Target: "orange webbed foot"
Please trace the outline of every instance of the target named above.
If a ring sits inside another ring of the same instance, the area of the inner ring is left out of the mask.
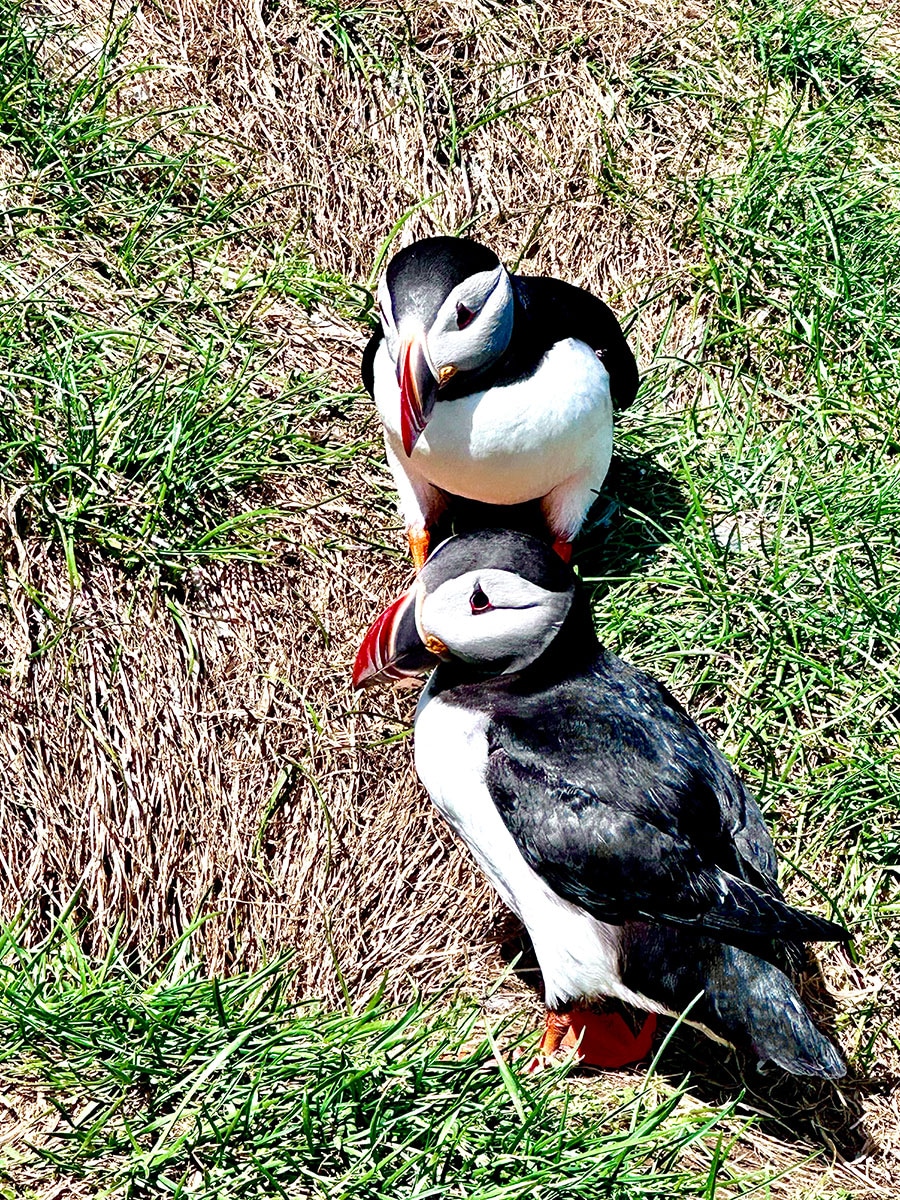
[[[618,1012],[601,1013],[580,1009],[573,1009],[567,1012],[547,1012],[545,1030],[537,1053],[526,1066],[527,1074],[535,1074],[570,1054],[581,1065],[614,1070],[639,1061],[649,1055],[657,1023],[655,1014],[648,1014],[636,1035]]]
[[[424,526],[414,526],[407,529],[407,536],[414,568],[418,575],[427,560],[430,546],[430,533]]]
[[[614,1070],[639,1061],[650,1053],[657,1022],[655,1013],[647,1015],[640,1030],[635,1034],[618,1012],[598,1013],[586,1010],[572,1010],[570,1027],[562,1042],[564,1048],[577,1048],[577,1055],[582,1065],[598,1067]]]

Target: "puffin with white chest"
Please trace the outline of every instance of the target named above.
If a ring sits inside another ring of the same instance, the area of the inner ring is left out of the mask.
[[[353,685],[412,678],[435,668],[418,706],[415,724],[415,767],[432,799],[530,935],[543,977],[548,1015],[539,1055],[546,1056],[577,1037],[582,1060],[607,1067],[635,1061],[648,1051],[653,1016],[636,1038],[622,1023],[611,1042],[609,1025],[588,1006],[607,996],[654,1014],[682,1014],[711,1036],[798,1075],[838,1078],[846,1069],[835,1046],[816,1028],[790,977],[805,941],[846,941],[842,926],[787,904],[779,888],[774,848],[756,803],[723,756],[660,683],[612,654],[596,640],[587,594],[571,570],[545,543],[523,534],[492,530],[452,537],[432,554],[410,591],[387,609],[367,633],[354,666]]]
[[[433,237],[414,242],[391,260],[377,288],[381,325],[364,352],[361,375],[383,421],[388,462],[396,483],[414,564],[418,570],[427,558],[431,532],[452,496],[504,507],[537,500],[558,552],[568,560],[571,545],[608,471],[612,450],[614,405],[624,410],[636,396],[639,372],[616,317],[601,300],[559,279],[511,275],[491,250],[467,238]]]

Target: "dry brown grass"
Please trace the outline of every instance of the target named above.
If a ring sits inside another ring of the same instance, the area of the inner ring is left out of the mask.
[[[389,230],[427,197],[432,200],[409,217],[402,238],[474,228],[509,262],[523,261],[529,271],[558,273],[629,306],[681,263],[670,233],[677,200],[665,183],[666,171],[699,172],[717,139],[712,115],[702,103],[659,103],[636,120],[622,106],[631,60],[637,57],[675,71],[686,67],[697,53],[693,28],[708,19],[710,10],[699,3],[666,7],[653,3],[502,4],[473,2],[402,7],[377,1],[361,7],[353,25],[356,57],[345,63],[329,36],[326,4],[319,15],[299,3],[283,5],[264,18],[258,5],[183,3],[163,12],[143,8],[135,25],[135,46],[167,69],[139,85],[145,101],[205,105],[202,123],[246,147],[247,170],[288,191],[272,200],[282,224],[302,231],[319,264],[364,281]],[[699,35],[701,43],[718,36],[712,20]],[[624,219],[619,197],[627,191],[633,196]],[[504,119],[487,120],[487,113],[514,108]],[[613,150],[628,145],[627,167]],[[733,79],[736,96],[747,81]],[[455,134],[485,122],[464,137]]]
[[[0,743],[6,768],[2,823],[5,915],[37,907],[48,915],[79,887],[79,908],[102,930],[123,919],[127,937],[147,958],[163,950],[194,917],[217,912],[200,941],[212,971],[253,965],[291,945],[300,949],[302,991],[339,1000],[342,979],[357,997],[389,971],[395,992],[431,985],[484,958],[485,889],[472,876],[417,790],[405,746],[368,746],[398,729],[409,708],[389,706],[387,718],[360,719],[346,677],[360,632],[405,568],[378,558],[362,539],[380,535],[355,499],[368,483],[355,471],[351,476],[287,481],[278,500],[298,514],[279,529],[271,566],[228,565],[195,571],[176,589],[139,581],[102,561],[85,562],[77,592],[53,548],[18,537],[13,506],[5,514],[9,611],[3,652],[14,664]],[[41,633],[24,587],[35,589],[67,630],[56,646],[31,665],[27,659]],[[358,353],[358,336],[345,334],[331,344]]]
[[[58,547],[20,534],[15,495],[6,497],[0,531],[6,587],[0,639],[12,675],[0,694],[0,868],[2,917],[35,907],[48,918],[77,888],[88,937],[122,919],[126,938],[146,958],[162,950],[194,916],[211,915],[199,938],[211,971],[251,966],[289,946],[297,948],[301,990],[333,1002],[370,993],[386,971],[394,996],[462,980],[477,991],[497,977],[498,903],[430,809],[414,779],[407,742],[393,738],[409,721],[409,700],[384,693],[351,697],[347,673],[362,629],[405,579],[398,525],[381,497],[387,482],[379,467],[360,455],[351,467],[279,483],[278,502],[294,514],[273,532],[270,563],[194,569],[175,589],[94,559],[80,563],[83,585],[73,591]],[[197,105],[200,125],[234,141],[232,153],[270,192],[258,215],[306,241],[317,264],[364,282],[391,227],[430,195],[404,226],[403,237],[472,228],[508,261],[592,287],[622,310],[641,306],[632,340],[648,355],[667,319],[668,299],[652,299],[657,281],[687,279],[694,249],[679,246],[678,199],[666,182],[729,159],[711,107],[679,98],[625,114],[622,82],[635,58],[681,73],[696,69],[697,47],[720,35],[710,7],[695,0],[505,4],[474,0],[401,7],[372,0],[355,22],[355,50],[345,58],[329,35],[325,7],[186,1],[137,9],[129,44],[132,56],[160,67],[131,84],[126,103],[145,108]],[[847,1089],[854,1115],[881,1145],[863,1164],[825,1170],[813,1165],[772,1191],[784,1195],[892,1195],[897,1097],[856,1082]],[[284,334],[283,369],[322,367],[338,382],[354,382],[363,337],[284,302],[257,317]],[[767,1130],[732,1152],[742,1161],[787,1166],[803,1154]],[[72,12],[88,49],[105,22],[106,6],[82,0]],[[685,304],[665,335],[672,353],[692,341],[696,313]],[[48,629],[38,593],[65,631],[51,651],[29,657]],[[475,129],[454,148],[453,133],[512,103],[517,110]],[[371,417],[359,416],[366,433],[377,438]]]

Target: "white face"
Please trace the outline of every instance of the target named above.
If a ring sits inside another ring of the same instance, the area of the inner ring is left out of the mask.
[[[459,371],[475,371],[493,362],[505,352],[512,334],[514,307],[512,289],[508,273],[501,265],[495,269],[477,273],[465,279],[445,298],[429,330],[423,330],[419,323],[411,321],[397,329],[385,275],[380,281],[377,294],[384,334],[392,358],[396,362],[400,339],[424,335],[426,356],[436,375],[444,368],[452,367]]]
[[[549,591],[509,571],[490,568],[470,571],[440,584],[433,593],[423,595],[418,604],[417,623],[420,636],[432,635],[442,641],[452,655],[466,662],[489,664],[509,660],[500,673],[507,674],[523,669],[543,653],[557,635],[571,607],[573,592]]]

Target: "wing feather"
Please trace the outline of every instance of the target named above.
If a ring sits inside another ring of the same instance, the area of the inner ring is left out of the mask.
[[[690,927],[736,945],[758,946],[760,940],[844,940],[847,935],[838,925],[786,905],[777,886],[775,853],[758,808],[727,762],[661,685],[603,651],[600,663],[587,679],[561,684],[539,698],[543,714],[552,713],[552,723],[520,708],[496,714],[489,728],[488,785],[497,807],[528,863],[561,895],[606,921],[649,920]]]
[[[611,396],[618,411],[626,410],[633,402],[638,389],[639,377],[637,365],[617,319],[609,307],[597,297],[582,289],[560,280],[547,277],[515,276],[524,286],[516,289],[519,300],[528,315],[535,314],[537,340],[544,338],[551,342],[567,337],[572,337],[584,342],[593,349],[604,364],[609,375]]]

